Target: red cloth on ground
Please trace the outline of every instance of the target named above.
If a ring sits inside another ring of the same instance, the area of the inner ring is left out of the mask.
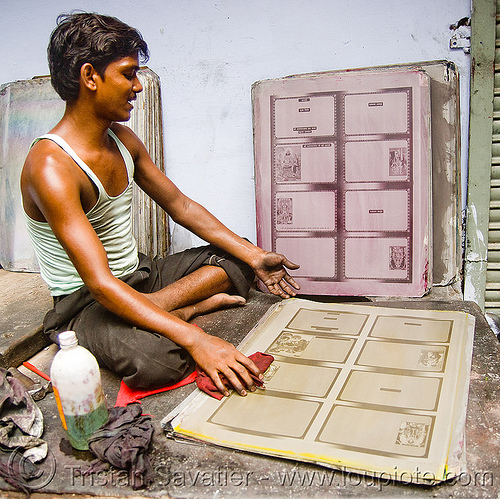
[[[219,400],[223,399],[223,395],[217,388],[210,377],[202,371],[201,371],[197,365],[196,371],[198,375],[196,379],[197,386],[206,393]],[[249,357],[256,365],[263,374],[266,371],[275,358],[271,355],[257,352],[249,356]],[[256,385],[261,386],[265,383],[252,373],[249,373]],[[220,375],[221,380],[225,386],[229,388],[231,386],[228,380],[222,375]]]
[[[194,382],[197,376],[196,370],[195,371],[182,380],[172,385],[169,385],[158,389],[150,390],[142,390],[130,388],[122,381],[115,405],[115,407],[123,407],[131,403],[137,402],[141,399],[154,394],[159,393],[181,387]]]
[[[129,387],[122,381],[118,395],[116,400],[115,407],[123,407],[131,403],[139,402],[139,400],[148,396],[181,387],[196,381],[198,388],[220,401],[224,396],[218,390],[210,377],[203,372],[196,366],[196,370],[188,376],[175,384],[152,390],[145,390],[133,389]],[[275,359],[272,355],[257,352],[249,356],[263,374]],[[256,376],[250,373],[250,374],[256,385],[262,386],[264,382]],[[230,387],[229,381],[221,374],[221,380],[225,386]]]

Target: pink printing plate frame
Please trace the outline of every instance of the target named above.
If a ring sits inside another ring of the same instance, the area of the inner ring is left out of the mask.
[[[431,285],[431,208],[430,79],[423,70],[354,70],[346,72],[319,73],[258,82],[252,86],[256,185],[257,231],[258,244],[265,249],[282,253],[302,267],[292,273],[301,286],[301,294],[315,295],[386,296],[423,296]]]

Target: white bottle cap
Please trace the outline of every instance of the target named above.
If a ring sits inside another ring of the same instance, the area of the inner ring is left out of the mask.
[[[59,345],[62,347],[66,347],[71,346],[78,344],[78,339],[77,341],[76,333],[73,331],[67,331],[60,333],[58,336],[59,341]]]

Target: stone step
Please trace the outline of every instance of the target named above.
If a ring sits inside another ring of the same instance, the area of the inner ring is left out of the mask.
[[[0,268],[0,366],[5,368],[16,367],[49,344],[42,331],[42,322],[45,314],[52,306],[52,299],[46,285],[38,273],[11,272]]]

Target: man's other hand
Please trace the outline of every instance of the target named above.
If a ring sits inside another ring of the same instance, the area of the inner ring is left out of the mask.
[[[270,292],[283,298],[288,298],[296,295],[296,291],[301,288],[288,273],[286,269],[295,270],[301,266],[289,261],[284,255],[271,252],[263,251],[260,255],[258,260],[254,263],[253,268],[256,275],[266,286]]]

